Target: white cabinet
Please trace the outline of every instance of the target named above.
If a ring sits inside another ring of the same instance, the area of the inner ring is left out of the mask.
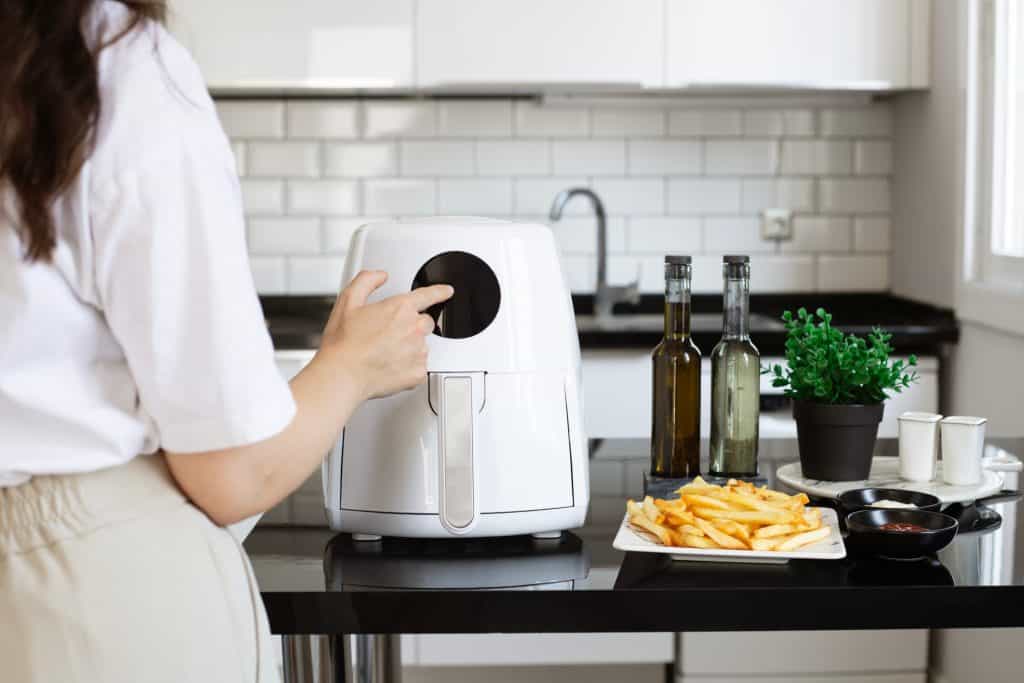
[[[573,634],[500,634],[416,635],[417,665],[424,666],[501,666],[666,663],[673,661],[673,635],[669,633],[577,633]]]
[[[220,90],[239,88],[305,88],[349,89],[411,87],[413,78],[414,0],[333,0],[294,0],[290,2],[249,2],[245,0],[170,0],[172,30],[196,57],[210,88]]]
[[[622,349],[618,350],[587,350],[583,352],[584,433],[590,438],[650,438],[652,381],[650,351],[643,349]],[[897,415],[906,411],[937,412],[939,399],[938,360],[933,357],[919,358],[919,382],[887,401],[884,418],[878,433],[878,437],[897,437]],[[795,424],[788,409],[777,413],[761,415],[760,434],[762,438],[783,438],[796,436]],[[705,360],[702,364],[701,432],[706,439],[710,430],[710,364]],[[761,376],[761,395],[782,394],[781,390],[773,388],[769,377]],[[762,358],[763,364],[782,363],[783,358]]]
[[[417,26],[417,85],[421,87],[569,84],[612,84],[657,87],[663,83],[663,0],[557,0],[419,0]]]
[[[874,90],[928,86],[930,0],[666,0],[666,87],[673,88],[704,85],[730,85],[848,88]]]

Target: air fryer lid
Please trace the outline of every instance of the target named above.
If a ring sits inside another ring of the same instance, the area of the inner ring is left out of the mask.
[[[481,259],[469,253],[460,251],[448,251],[432,257],[419,269],[412,283],[412,289],[438,284],[448,284],[454,287],[455,293],[449,301],[431,307],[426,311],[436,322],[435,334],[446,338],[461,339],[471,337],[485,330],[497,315],[501,298],[500,286],[492,269]]]

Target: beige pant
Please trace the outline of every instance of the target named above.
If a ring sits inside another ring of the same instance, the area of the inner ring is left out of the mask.
[[[0,489],[0,680],[4,683],[40,682],[68,683],[171,682],[252,683],[279,680],[266,617],[248,560],[235,539],[186,501],[172,480],[162,456],[146,456],[114,469],[79,475],[37,477],[18,487]]]

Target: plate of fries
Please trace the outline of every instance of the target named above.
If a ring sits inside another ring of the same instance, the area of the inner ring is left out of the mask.
[[[723,486],[711,484],[698,477],[678,490],[678,498],[670,500],[646,498],[642,501],[628,501],[626,515],[613,544],[616,549],[632,552],[652,552],[672,555],[673,559],[690,560],[756,562],[785,562],[791,559],[843,559],[846,555],[836,512],[827,508],[808,508],[806,494],[790,495],[746,482],[730,480]]]

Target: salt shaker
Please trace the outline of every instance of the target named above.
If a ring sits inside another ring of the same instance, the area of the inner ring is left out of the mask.
[[[934,413],[918,412],[905,412],[898,417],[900,474],[903,480],[915,482],[926,482],[934,479],[939,442],[939,423],[943,416]]]
[[[963,416],[951,416],[943,419],[940,424],[941,428],[943,479],[946,483],[956,485],[976,485],[982,481],[982,459],[984,446],[986,418]]]

